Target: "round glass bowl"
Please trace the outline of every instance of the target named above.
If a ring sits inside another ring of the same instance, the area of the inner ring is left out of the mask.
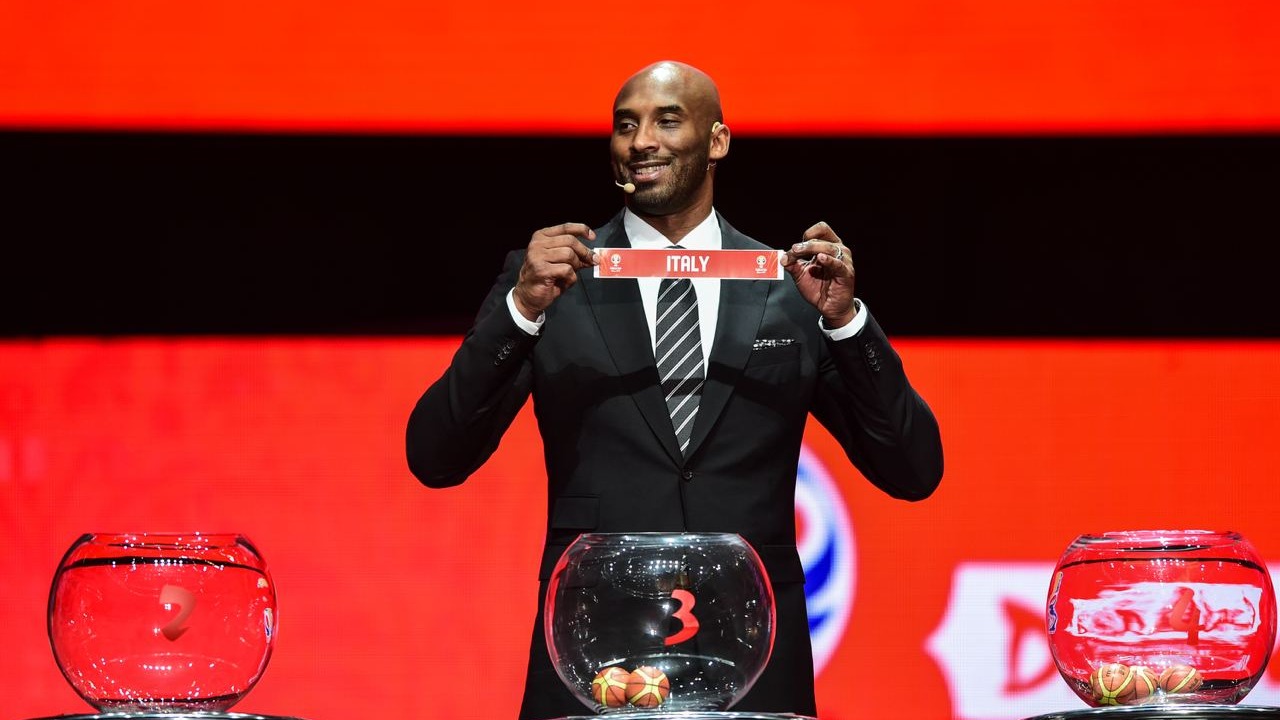
[[[545,603],[545,631],[548,650],[558,675],[576,697],[598,714],[619,711],[726,711],[750,689],[770,658],[775,630],[774,595],[761,561],[753,549],[739,535],[708,533],[667,534],[638,533],[634,534],[583,534],[561,556],[550,580]]]
[[[48,610],[48,633],[57,665],[77,693],[101,712],[225,712],[249,692],[263,674],[272,650],[278,622],[275,589],[259,551],[244,537],[234,534],[121,533],[83,535],[72,544],[58,567],[51,589]]]
[[[1232,704],[1244,698],[1264,672],[1274,643],[1276,630],[1276,602],[1270,575],[1255,548],[1238,533],[1201,530],[1138,530],[1078,536],[1063,553],[1050,581],[1046,618],[1051,650],[1060,674],[1079,697],[1091,706],[1187,703]]]

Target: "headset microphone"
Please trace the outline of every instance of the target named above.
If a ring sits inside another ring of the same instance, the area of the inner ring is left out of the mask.
[[[622,189],[625,193],[629,194],[633,194],[636,189],[635,183],[627,182],[626,184],[615,181],[615,185]]]

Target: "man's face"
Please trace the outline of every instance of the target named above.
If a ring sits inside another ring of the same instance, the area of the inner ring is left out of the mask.
[[[709,151],[708,118],[703,117],[681,90],[680,82],[659,78],[644,78],[625,89],[616,102],[611,147],[614,171],[620,182],[633,182],[637,188],[629,198],[629,206],[637,213],[649,215],[668,215],[690,208],[710,187],[708,173]]]

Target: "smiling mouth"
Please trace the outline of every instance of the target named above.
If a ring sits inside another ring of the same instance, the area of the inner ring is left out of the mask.
[[[664,163],[659,164],[645,165],[629,167],[633,181],[639,183],[644,183],[656,181],[666,169],[668,165]]]

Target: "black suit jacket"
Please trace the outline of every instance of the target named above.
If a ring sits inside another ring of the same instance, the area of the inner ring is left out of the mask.
[[[531,393],[543,444],[548,484],[547,529],[539,576],[542,584],[521,717],[535,719],[583,713],[586,709],[565,690],[551,667],[543,642],[541,598],[558,557],[581,532],[728,532],[741,534],[760,554],[777,594],[778,626],[773,656],[762,677],[734,710],[815,714],[812,664],[794,517],[794,493],[799,452],[807,414],[812,413],[835,437],[864,476],[891,496],[911,500],[927,497],[941,480],[942,454],[938,427],[928,406],[910,386],[899,359],[873,317],[856,336],[835,343],[821,334],[817,310],[803,299],[791,281],[722,281],[716,333],[709,357],[707,376],[687,456],[680,453],[663,396],[637,285],[633,280],[595,279],[590,268],[579,272],[579,281],[550,306],[540,335],[528,336],[513,321],[505,304],[524,257],[514,251],[446,372],[424,393],[411,415],[406,433],[410,470],[428,487],[458,485],[488,458]],[[597,232],[596,247],[629,247],[620,214]],[[769,249],[733,229],[720,217],[723,248]],[[646,487],[646,502],[635,502],[633,487]],[[790,341],[755,348],[755,340]]]

